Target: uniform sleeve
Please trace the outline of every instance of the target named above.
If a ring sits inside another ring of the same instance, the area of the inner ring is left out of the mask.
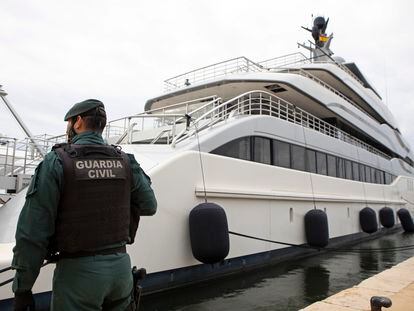
[[[155,214],[157,209],[157,203],[154,192],[151,187],[151,180],[145,173],[135,159],[133,155],[128,154],[133,175],[132,181],[131,194],[131,207],[139,209],[139,214],[142,216],[150,216]]]
[[[49,241],[54,233],[57,210],[63,178],[63,169],[60,161],[54,151],[47,154],[43,162],[40,163],[37,168],[27,191],[25,203],[19,217],[16,232],[16,244],[13,250],[14,254],[12,265],[16,272],[13,284],[13,291],[16,293],[31,290],[46,256]]]

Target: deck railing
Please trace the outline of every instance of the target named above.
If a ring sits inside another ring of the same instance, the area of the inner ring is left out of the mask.
[[[10,176],[23,173],[24,174],[33,172],[35,168],[43,158],[43,156],[37,148],[41,147],[46,154],[56,143],[60,143],[65,141],[66,135],[53,136],[45,134],[32,137],[37,144],[36,148],[31,138],[27,138],[19,140],[18,139],[4,136],[0,136],[0,176]]]
[[[269,70],[277,68],[285,68],[289,66],[304,64],[308,64],[311,63],[311,59],[307,58],[303,53],[297,52],[298,53],[293,53],[273,58],[263,61],[259,62],[258,64],[262,66],[266,69]]]
[[[258,72],[263,70],[262,66],[252,61],[245,57],[238,57],[211,65],[200,68],[171,78],[164,81],[164,91],[168,92],[169,91],[177,89],[186,87],[198,82],[202,82],[225,76],[229,74],[239,73],[246,72]]]
[[[316,76],[303,69],[292,69],[288,68],[283,70],[283,72],[298,74],[308,78],[316,82],[349,103],[360,111],[366,116],[378,123],[379,122],[366,111],[356,103],[343,94],[333,87]]]
[[[172,146],[194,135],[197,131],[201,131],[231,117],[238,115],[266,115],[287,121],[319,132],[325,135],[335,138],[364,149],[385,158],[390,159],[388,155],[357,138],[330,124],[298,107],[268,92],[258,90],[248,92],[240,95],[228,101],[218,105],[196,119],[184,133],[175,137],[172,142]],[[207,122],[201,122],[204,120],[210,120]]]
[[[164,91],[167,92],[182,88],[187,87],[195,83],[208,81],[231,74],[246,72],[262,72],[282,70],[288,68],[296,68],[300,65],[314,63],[327,63],[335,65],[346,73],[359,83],[364,86],[364,83],[349,69],[344,65],[333,60],[328,62],[306,57],[303,53],[297,52],[273,58],[259,62],[254,62],[244,56],[228,60],[187,72],[166,80],[164,82]]]
[[[159,129],[163,132],[158,134],[159,136],[153,139],[150,143],[156,143],[161,137],[166,137],[168,145],[177,134],[177,124],[186,122],[185,115],[187,114],[197,118],[211,109],[221,103],[221,98],[213,95],[179,103],[165,107],[155,109],[138,114],[129,116],[108,122],[104,132],[108,141],[112,137],[116,137],[116,139],[110,142],[117,144],[124,143],[131,143],[134,133],[142,132],[149,130]]]

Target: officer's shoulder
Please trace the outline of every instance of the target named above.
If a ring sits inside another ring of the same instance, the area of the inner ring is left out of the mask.
[[[114,148],[119,154],[123,154],[127,155],[127,157],[129,158],[131,165],[133,162],[137,162],[133,154],[128,153],[122,150],[122,147],[118,145],[112,144],[108,145],[105,146],[110,146]]]
[[[52,152],[53,152],[58,149],[64,148],[70,145],[67,143],[58,143],[56,144],[52,147],[51,153]]]
[[[138,166],[138,167],[140,166],[138,162],[135,158],[134,154],[126,153],[126,154],[128,157],[131,165]]]
[[[69,145],[66,143],[58,143],[53,146],[50,152],[48,152],[44,158],[44,161],[50,162],[54,161],[59,160],[59,155],[58,157],[57,150],[63,148],[64,148]]]

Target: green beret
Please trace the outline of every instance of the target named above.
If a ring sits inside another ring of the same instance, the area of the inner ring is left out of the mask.
[[[95,108],[100,107],[104,108],[104,104],[100,101],[95,99],[89,99],[75,104],[66,114],[63,121],[67,121],[71,118],[82,114],[86,112]]]

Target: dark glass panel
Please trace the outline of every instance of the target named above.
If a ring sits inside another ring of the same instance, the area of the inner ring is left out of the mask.
[[[283,142],[274,140],[273,143],[273,161],[274,165],[287,168],[290,168],[290,144],[288,143]]]
[[[337,177],[341,178],[345,178],[345,168],[344,159],[341,158],[337,158]]]
[[[250,137],[244,137],[229,142],[212,151],[211,153],[224,156],[241,159],[248,160],[252,159],[251,158],[250,147]]]
[[[359,164],[359,169],[360,181],[364,182],[366,181],[365,174],[365,166],[363,164]]]
[[[370,167],[366,166],[365,167],[365,181],[369,183],[371,183],[371,174]]]
[[[333,177],[337,177],[337,164],[336,157],[331,155],[327,155],[327,159],[328,175]]]
[[[300,146],[295,145],[291,145],[292,168],[295,169],[304,171],[305,169],[305,148]]]
[[[316,173],[316,152],[312,150],[308,150],[307,148],[306,153],[306,171],[313,173]]]
[[[270,143],[270,139],[262,137],[254,137],[254,148],[253,157],[254,155],[253,161],[258,162],[265,164],[271,164],[271,154]]]
[[[352,174],[352,162],[348,160],[345,160],[345,178],[348,179],[353,179]]]
[[[359,172],[359,167],[358,163],[354,162],[352,162],[353,179],[353,180],[358,181],[360,181]]]
[[[376,178],[375,170],[374,168],[370,168],[371,176],[371,183],[377,183]]]
[[[391,184],[392,180],[392,178],[391,174],[390,174],[386,172],[385,173],[385,184]]]
[[[327,155],[324,153],[320,152],[316,152],[317,168],[317,173],[320,174],[327,175]]]

